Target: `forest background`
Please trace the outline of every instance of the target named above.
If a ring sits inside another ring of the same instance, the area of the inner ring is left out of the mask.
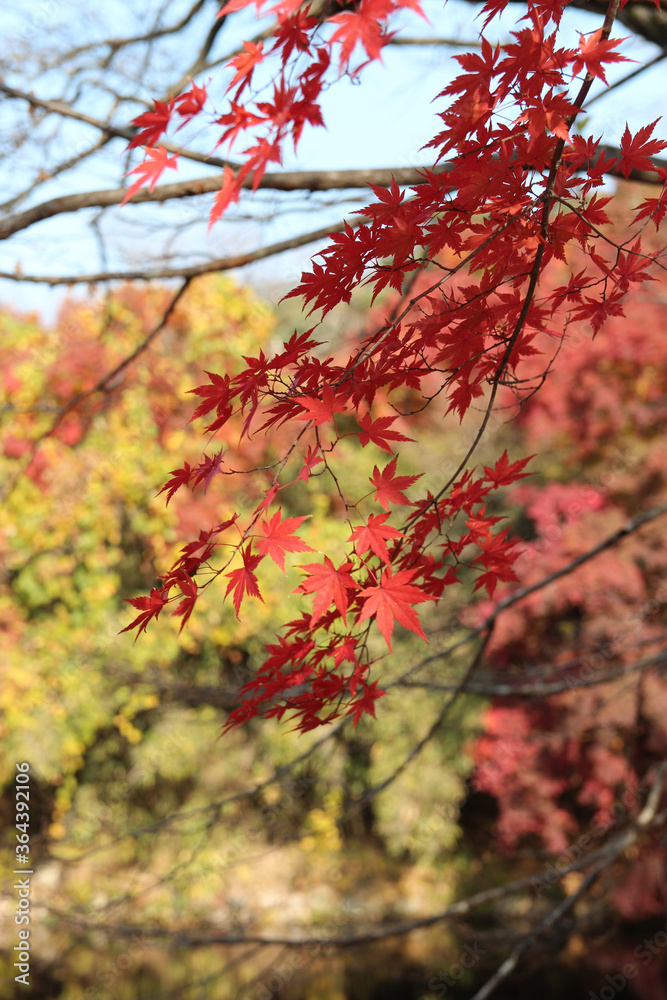
[[[228,996],[310,998],[479,995],[508,954],[518,959],[496,996],[593,992],[612,989],[649,1000],[665,997],[665,828],[636,826],[665,755],[665,556],[660,512],[665,503],[664,277],[659,269],[629,293],[624,316],[612,316],[594,341],[586,324],[572,322],[548,379],[515,417],[508,387],[475,461],[482,467],[536,453],[531,475],[488,500],[488,514],[505,518],[524,551],[515,568],[521,585],[537,589],[501,615],[479,670],[456,699],[475,629],[516,586],[481,597],[470,574],[445,606],[419,608],[430,646],[397,627],[393,656],[383,659],[377,719],[346,720],[300,735],[275,720],[253,720],[217,740],[222,726],[284,619],[286,593],[300,583],[300,552],[286,553],[287,583],[277,567],[267,570],[262,601],[240,615],[211,587],[183,631],[166,614],[132,645],[124,600],[154,588],[186,538],[234,511],[249,515],[262,495],[249,475],[245,489],[223,476],[169,503],[154,495],[183,459],[201,459],[202,433],[188,423],[202,370],[225,370],[262,345],[269,356],[307,323],[293,300],[279,303],[319,244],[302,222],[315,215],[318,234],[368,199],[360,186],[429,162],[419,147],[432,133],[430,98],[457,72],[452,54],[476,47],[476,6],[429,7],[430,26],[405,15],[406,30],[362,79],[371,110],[349,112],[358,92],[326,100],[332,140],[305,136],[299,159],[309,171],[363,170],[326,190],[261,191],[207,233],[211,195],[123,208],[85,204],[73,214],[36,215],[9,233],[3,310],[1,582],[3,828],[13,832],[15,761],[30,761],[34,929],[30,997]],[[110,36],[115,12],[76,12],[87,42],[72,41],[73,5],[43,4],[4,12],[13,21],[2,81],[8,230],[36,205],[117,184],[129,168],[127,123],[187,75],[209,77],[255,18],[241,11],[237,35],[223,34],[215,3],[132,10],[134,45],[87,43]],[[461,423],[442,404],[425,411],[402,472],[433,479],[454,470],[475,432],[475,412]],[[348,536],[340,494],[314,476],[282,496],[283,517],[306,517],[299,536],[313,552],[341,551]],[[618,147],[627,118],[633,131],[653,119],[660,61],[592,106],[585,128]],[[385,317],[393,294],[359,291],[318,330],[334,355]],[[242,442],[231,428],[221,438],[236,467],[249,471],[270,462],[290,432]],[[611,232],[621,241],[636,206],[657,188],[608,177],[604,193],[615,191]],[[645,13],[626,53],[644,65],[662,58],[662,19]],[[410,127],[373,139],[373,99],[397,113],[401,91],[409,95]],[[364,492],[370,453],[352,439],[344,445],[346,489]],[[600,26],[604,8],[565,10],[572,37]],[[11,931],[3,945],[7,997],[15,996]],[[574,252],[550,277],[554,287],[583,265]],[[247,287],[240,257],[271,260]],[[505,41],[518,18],[511,6],[493,30]],[[76,277],[83,290],[49,298],[34,289],[68,287]],[[601,855],[606,864],[588,893],[585,874]],[[384,466],[392,449],[370,442],[374,462]],[[610,83],[633,71],[622,65],[607,68]],[[10,887],[1,901],[11,922],[15,897]],[[210,162],[192,166],[192,184],[210,171]],[[660,249],[660,234],[647,230],[645,249]],[[387,76],[401,81],[396,96],[387,101]],[[196,271],[182,291],[169,279]],[[184,22],[172,38],[159,28]]]

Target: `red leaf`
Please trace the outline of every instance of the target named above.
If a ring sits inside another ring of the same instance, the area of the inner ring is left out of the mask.
[[[242,183],[241,172],[236,176],[230,166],[226,165],[223,172],[223,178],[221,189],[215,197],[214,203],[209,218],[209,229],[215,222],[221,218],[229,204],[238,201],[242,187]]]
[[[405,441],[409,442],[414,440],[398,432],[387,429],[396,421],[397,417],[383,417],[372,420],[370,414],[365,414],[358,422],[363,431],[359,436],[362,447],[365,447],[370,441],[392,454],[393,450],[387,442],[391,440],[396,441]]]
[[[263,520],[260,527],[265,536],[256,543],[257,551],[263,556],[269,555],[281,570],[285,571],[285,552],[295,552],[316,551],[300,539],[294,536],[295,531],[308,517],[297,517],[287,518],[281,521],[281,510],[277,510],[270,521]]]
[[[289,14],[279,9],[277,12],[278,26],[273,33],[276,39],[274,50],[282,48],[282,62],[284,66],[295,48],[298,52],[308,52],[310,43],[309,33],[318,23],[318,19],[308,15],[307,10],[300,9],[293,13]]]
[[[504,485],[508,485],[522,478],[532,475],[532,473],[523,473],[522,470],[534,456],[530,456],[524,459],[519,460],[510,465],[508,459],[507,451],[506,450],[496,463],[493,469],[485,466],[486,480],[493,482],[496,487]]]
[[[667,142],[660,140],[648,140],[660,118],[640,129],[633,138],[627,125],[621,140],[621,146],[622,156],[620,162],[620,168],[626,180],[633,169],[651,172],[656,172],[656,168],[649,158],[667,148]]]
[[[130,186],[121,203],[122,207],[138,190],[149,183],[149,190],[152,191],[161,175],[166,168],[177,169],[178,154],[169,157],[165,148],[161,146],[156,149],[150,148],[146,150],[146,158],[143,163],[127,173],[126,177],[138,173],[138,179]]]
[[[201,112],[205,104],[207,97],[206,86],[199,87],[193,82],[190,89],[176,98],[174,103],[178,106],[177,113],[186,120],[195,116]]]
[[[627,40],[626,38],[601,40],[602,29],[598,29],[587,37],[580,33],[579,49],[577,55],[573,62],[573,72],[576,76],[584,65],[587,72],[607,83],[602,63],[611,63],[623,61],[633,61],[613,50]]]
[[[198,595],[198,588],[196,582],[186,575],[178,580],[178,584],[183,594],[184,598],[178,605],[171,616],[182,616],[181,627],[180,625],[179,634],[183,629],[189,618],[194,608]]]
[[[347,67],[353,51],[357,43],[361,43],[370,59],[379,58],[383,45],[390,39],[383,33],[381,25],[374,19],[366,17],[361,13],[348,12],[335,15],[330,20],[341,25],[332,36],[332,42],[341,42],[341,51],[339,63],[343,70]]]
[[[230,579],[225,596],[226,598],[233,589],[233,602],[237,618],[239,614],[241,603],[246,594],[256,597],[263,601],[259,588],[257,578],[253,571],[262,560],[263,556],[251,554],[251,546],[248,545],[243,554],[243,567],[236,569],[225,574]]]
[[[135,642],[141,632],[146,630],[148,624],[153,618],[157,619],[162,608],[166,605],[167,601],[161,589],[152,588],[150,592],[150,596],[128,599],[124,600],[142,612],[127,626],[118,634],[129,631],[138,626],[139,626]]]
[[[361,590],[360,597],[366,597],[359,619],[359,623],[375,615],[377,624],[391,652],[391,638],[395,620],[424,639],[426,639],[417,614],[412,605],[435,599],[425,594],[417,587],[409,583],[415,574],[414,570],[400,571],[394,576],[390,567],[386,568],[378,584]]]
[[[482,552],[472,561],[486,566],[488,571],[480,575],[474,587],[475,591],[485,586],[490,597],[492,597],[498,581],[506,582],[517,581],[517,577],[511,566],[518,556],[515,540],[508,541],[506,537],[508,529],[504,529],[494,537],[490,529],[485,536],[477,541]]]
[[[355,729],[362,715],[368,714],[375,718],[375,701],[386,693],[385,691],[377,688],[378,681],[363,686],[363,692],[362,696],[353,702],[348,713],[353,715]]]
[[[217,14],[216,19],[221,18],[245,8],[254,0],[229,0],[229,2],[223,5],[223,6]],[[258,12],[261,5],[261,0],[256,1],[256,7]]]
[[[231,68],[235,68],[237,72],[225,92],[229,92],[239,81],[241,85],[239,92],[246,86],[250,84],[255,66],[262,62],[264,58],[263,47],[263,42],[260,40],[258,44],[246,40],[243,45],[245,51],[234,58],[227,65]],[[238,92],[236,96],[238,100]]]
[[[183,469],[172,470],[170,474],[173,478],[166,483],[157,495],[159,496],[163,492],[168,491],[166,502],[167,507],[177,490],[181,487],[189,484],[192,473],[189,463],[185,462]]]
[[[371,514],[367,524],[355,528],[349,540],[356,542],[355,549],[358,554],[371,550],[386,563],[390,562],[385,540],[406,537],[400,531],[385,523],[390,515],[386,513],[379,515]]]
[[[638,213],[635,220],[637,222],[644,218],[651,218],[655,226],[657,232],[667,210],[667,187],[664,186],[658,198],[646,198],[638,207],[632,210]],[[666,175],[664,170],[660,172],[663,179]]]
[[[306,481],[309,479],[313,468],[319,464],[322,464],[324,460],[316,448],[309,446],[307,454],[304,461],[304,464],[297,478],[297,482],[301,480]]]
[[[231,387],[229,375],[222,376],[213,372],[206,371],[211,383],[210,385],[202,385],[187,391],[200,397],[202,401],[190,417],[190,423],[196,419],[209,413],[212,409],[216,409],[218,420],[207,427],[207,431],[218,429],[232,413],[232,408],[229,403],[231,392]]]
[[[416,482],[422,475],[408,476],[395,476],[397,456],[380,472],[377,466],[375,466],[370,481],[376,488],[375,498],[388,512],[390,503],[401,505],[413,506],[412,502],[408,499],[402,491]]]
[[[296,400],[307,412],[302,414],[297,414],[295,420],[313,421],[314,427],[332,421],[336,412],[345,412],[347,408],[340,397],[335,398],[333,391],[329,386],[325,385],[322,391],[322,399],[307,397]]]
[[[311,627],[326,612],[333,602],[346,623],[346,614],[349,603],[346,591],[350,589],[359,589],[359,584],[351,578],[349,571],[353,565],[349,562],[343,563],[337,570],[330,558],[325,556],[324,563],[315,563],[302,565],[298,568],[308,571],[309,575],[300,586],[295,589],[294,593],[314,593],[313,613],[311,617]]]
[[[132,124],[141,129],[130,142],[128,148],[134,148],[140,146],[153,146],[169,125],[175,100],[171,99],[168,104],[158,101],[154,101],[154,110],[144,113],[133,119]]]
[[[354,48],[360,42],[371,61],[380,57],[382,47],[394,36],[385,32],[383,23],[392,11],[393,4],[384,0],[361,0],[357,11],[337,14],[330,18],[330,21],[341,25],[333,35],[331,41],[341,43],[340,65],[343,69],[347,67]],[[418,4],[409,4],[416,10],[421,14],[421,9]]]
[[[204,483],[204,492],[205,494],[212,480],[220,471],[223,449],[212,456],[207,456],[202,463],[192,470],[192,478],[193,486],[198,486]]]
[[[263,118],[254,114],[241,105],[232,100],[230,104],[232,110],[228,113],[215,120],[215,124],[228,126],[216,144],[216,147],[227,141],[231,147],[239,133],[245,131],[254,125],[258,124],[264,120]]]
[[[343,642],[335,646],[332,651],[333,660],[337,667],[346,661],[357,665],[356,647],[356,643],[353,636],[347,635]]]

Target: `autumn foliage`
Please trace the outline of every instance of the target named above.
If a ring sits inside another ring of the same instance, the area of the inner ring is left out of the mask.
[[[567,852],[579,833],[592,833],[595,842],[624,823],[644,797],[646,777],[667,752],[664,634],[667,568],[661,523],[657,520],[577,571],[534,593],[499,617],[486,657],[496,677],[510,682],[518,673],[534,685],[534,696],[495,698],[484,714],[482,735],[471,747],[476,766],[473,788],[494,798],[498,809],[498,846],[504,851],[535,840],[555,854]],[[659,270],[651,286],[630,293],[628,317],[612,317],[593,342],[584,323],[574,323],[552,376],[523,408],[515,426],[528,448],[547,447],[551,474],[512,486],[506,500],[522,512],[523,555],[515,568],[528,587],[590,550],[637,517],[664,504],[667,489],[664,429],[667,419],[667,389],[662,340],[664,273]],[[629,876],[616,889],[615,906],[624,919],[642,919],[664,912],[665,853],[657,835],[649,839]],[[618,239],[630,221],[623,210],[624,197],[612,235]],[[471,614],[478,619],[489,613],[491,603],[485,600]],[[572,256],[576,267],[585,265],[581,250]]]
[[[273,354],[248,355],[190,390],[199,402],[193,414],[214,448],[200,463],[176,468],[165,487],[167,503],[179,490],[200,489],[219,475],[242,474],[213,439],[231,425],[238,429],[240,450],[259,436],[282,441],[270,463],[254,473],[264,495],[245,521],[235,513],[199,533],[148,596],[130,599],[139,613],[127,628],[143,630],[165,609],[187,621],[202,591],[221,575],[238,616],[262,594],[262,563],[268,558],[283,569],[285,554],[309,552],[298,533],[306,515],[287,516],[285,504],[311,476],[327,476],[341,497],[350,531],[344,557],[306,556],[294,611],[228,720],[230,728],[256,716],[289,716],[305,731],[342,715],[373,715],[382,689],[372,676],[382,655],[370,638],[375,626],[390,651],[397,624],[425,638],[419,608],[440,600],[465,577],[492,599],[498,586],[518,580],[516,565],[521,547],[488,509],[496,490],[513,486],[535,469],[527,456],[502,454],[489,466],[475,467],[473,459],[500,396],[522,403],[540,392],[554,357],[575,325],[603,345],[607,321],[623,316],[623,299],[632,285],[646,281],[660,249],[643,249],[642,231],[650,221],[657,227],[665,212],[664,190],[635,207],[635,225],[621,244],[607,234],[609,197],[598,193],[610,164],[598,140],[575,133],[575,125],[594,78],[606,81],[605,66],[625,60],[621,40],[609,38],[619,4],[611,2],[603,25],[570,49],[558,44],[563,2],[530,2],[512,43],[494,47],[483,37],[480,51],[457,56],[462,73],[439,94],[441,128],[428,144],[434,162],[412,189],[373,187],[373,198],[320,253],[288,297],[300,297],[307,312],[328,313],[364,285],[381,298],[383,320],[330,356],[321,350],[316,327],[292,336]],[[382,54],[389,16],[404,7],[420,11],[418,0],[361,0],[327,16],[293,1],[272,6],[278,25],[267,45],[250,43],[232,59],[228,109],[211,109],[204,87],[195,87],[135,119],[147,154],[127,197],[177,163],[159,143],[168,130],[198,116],[216,132],[216,144],[242,157],[238,167],[226,167],[211,216],[213,225],[247,185],[256,190],[269,164],[280,164],[285,144],[297,145],[305,127],[324,125],[319,100],[330,66],[354,76]],[[419,490],[419,476],[406,474],[400,459],[422,411],[438,398],[461,419],[475,406],[480,413],[475,440],[457,470],[431,490]],[[626,177],[637,168],[667,177],[649,158],[667,147],[651,123],[633,135],[626,129],[615,168]],[[342,442],[347,438],[370,450],[366,492],[344,496],[339,481]],[[270,54],[279,68],[269,90],[253,87]],[[485,28],[506,4],[490,0],[485,7]],[[248,0],[231,0],[225,12],[247,6]]]

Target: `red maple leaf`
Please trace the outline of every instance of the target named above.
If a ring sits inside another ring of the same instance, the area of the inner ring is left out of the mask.
[[[148,183],[150,191],[152,191],[161,175],[166,168],[177,169],[178,154],[169,157],[166,149],[162,146],[155,148],[147,148],[146,153],[146,160],[125,175],[139,174],[138,179],[130,186],[121,203],[122,207],[137,191]]]
[[[351,704],[348,714],[353,714],[355,729],[360,719],[364,714],[368,714],[375,718],[375,701],[386,693],[385,691],[377,688],[378,681],[363,685],[363,694]]]
[[[341,42],[340,66],[345,69],[358,42],[362,45],[371,61],[380,57],[382,48],[394,36],[385,32],[383,22],[391,11],[393,5],[385,0],[362,0],[357,12],[344,12],[333,16],[329,20],[340,25],[332,37],[331,42]]]
[[[171,99],[168,103],[154,100],[154,110],[146,112],[132,120],[132,124],[141,130],[130,141],[128,148],[134,148],[140,146],[152,146],[168,128],[175,100]]]
[[[345,412],[347,407],[342,401],[341,397],[335,397],[333,391],[330,386],[324,385],[322,392],[322,399],[309,397],[299,398],[297,401],[307,412],[295,415],[296,420],[312,421],[315,426],[332,421],[336,412]]]
[[[318,19],[308,14],[307,10],[301,9],[289,14],[279,8],[277,12],[278,27],[274,29],[273,35],[276,39],[274,50],[282,47],[282,61],[284,66],[294,49],[300,52],[307,52],[310,44],[309,33],[318,23]]]
[[[651,218],[655,226],[657,232],[667,210],[667,187],[664,186],[658,198],[646,198],[638,207],[632,210],[638,213],[635,220],[637,222],[644,218]],[[659,173],[663,180],[667,180],[667,172],[663,169]]]
[[[199,87],[193,82],[190,89],[176,98],[174,103],[178,105],[177,112],[180,116],[187,120],[201,113],[207,98],[206,86]],[[179,128],[183,127],[184,121]]]
[[[340,42],[341,48],[339,64],[342,69],[348,66],[352,53],[358,42],[362,44],[371,60],[379,57],[383,46],[389,39],[384,35],[382,27],[375,19],[365,17],[361,13],[347,12],[333,16],[330,20],[341,24],[332,37],[332,42]]]
[[[474,587],[475,591],[485,586],[490,598],[492,596],[499,581],[506,582],[517,581],[517,577],[512,567],[513,562],[517,559],[516,540],[506,540],[508,529],[505,528],[494,537],[490,529],[484,538],[478,539],[478,545],[482,551],[472,562],[484,565],[488,570],[479,576]]]
[[[187,391],[198,396],[203,399],[190,418],[190,423],[200,417],[204,416],[215,408],[219,419],[206,428],[207,432],[221,427],[220,420],[225,420],[232,414],[232,408],[229,404],[231,392],[231,385],[229,375],[222,376],[213,372],[206,371],[211,384],[205,384]]]
[[[297,482],[301,480],[306,481],[309,479],[313,468],[324,461],[319,452],[316,448],[309,446],[304,462],[304,464],[297,478]]]
[[[346,661],[357,665],[356,646],[356,642],[353,636],[347,635],[342,642],[335,645],[332,650],[332,655],[335,665],[339,666]]]
[[[371,514],[367,524],[356,527],[348,540],[356,542],[355,548],[358,554],[370,550],[386,563],[390,562],[385,540],[406,537],[401,532],[386,522],[390,515],[387,513],[379,515]]]
[[[417,614],[412,605],[436,599],[408,582],[415,576],[415,570],[403,570],[392,576],[392,569],[387,566],[378,583],[362,590],[360,596],[366,598],[359,619],[359,623],[375,615],[377,624],[391,652],[391,638],[395,620],[409,630],[426,639]]]
[[[285,552],[308,552],[316,551],[293,534],[297,529],[308,517],[294,517],[281,520],[282,514],[280,508],[269,521],[263,520],[260,527],[265,536],[256,543],[257,551],[263,556],[269,555],[281,570],[285,571]]]
[[[412,502],[408,499],[402,491],[416,482],[422,475],[408,476],[395,476],[397,456],[380,472],[377,466],[375,466],[370,481],[376,488],[375,498],[388,512],[390,503],[412,506]]]
[[[349,605],[347,590],[354,589],[359,589],[359,584],[351,578],[349,570],[353,567],[350,562],[343,563],[337,570],[329,557],[325,556],[324,563],[314,563],[302,565],[298,568],[308,571],[309,575],[299,587],[295,588],[295,593],[314,593],[313,613],[311,617],[311,626],[324,614],[333,602],[346,623],[346,611]]]
[[[231,68],[235,68],[237,72],[225,92],[229,92],[238,83],[240,83],[239,91],[236,96],[238,100],[239,94],[251,81],[255,66],[262,62],[264,58],[263,47],[263,42],[260,40],[258,44],[246,40],[243,45],[245,51],[234,58],[227,65]]]
[[[246,594],[256,597],[263,601],[259,588],[257,578],[254,571],[263,558],[261,555],[253,555],[249,544],[243,553],[243,567],[236,569],[225,574],[230,579],[225,596],[226,598],[233,589],[233,602],[237,619],[243,598]]]
[[[633,169],[654,172],[658,169],[654,165],[649,158],[667,148],[667,142],[655,139],[648,140],[660,118],[641,128],[633,138],[627,125],[621,140],[621,148],[622,156],[620,162],[620,168],[626,180]]]
[[[253,0],[229,0],[229,3],[224,4],[216,16],[216,19],[222,18],[234,12],[236,12],[250,5]],[[261,6],[261,0],[255,0],[256,9],[258,13]]]
[[[159,492],[157,496],[166,491],[168,492],[166,503],[167,506],[177,490],[181,487],[189,484],[192,473],[189,463],[185,462],[183,468],[172,471],[170,474],[173,478],[168,481]]]
[[[183,600],[178,604],[177,608],[173,611],[172,616],[182,616],[182,619],[179,631],[180,634],[192,613],[198,596],[198,589],[197,584],[187,573],[178,579],[178,585],[183,595]]]
[[[213,206],[210,213],[209,220],[209,229],[217,220],[221,218],[230,203],[238,201],[242,188],[242,181],[241,170],[236,176],[230,166],[226,165],[224,168],[221,189],[215,197]]]
[[[577,75],[584,65],[587,72],[607,83],[603,63],[611,63],[623,61],[633,61],[613,50],[627,40],[626,38],[602,40],[602,29],[598,29],[587,37],[580,33],[579,49],[573,61],[573,74]]]
[[[207,491],[214,477],[221,472],[221,464],[223,449],[211,456],[207,456],[202,463],[192,470],[192,477],[193,487],[204,484],[204,494]]]
[[[493,482],[495,487],[511,484],[519,479],[532,475],[531,473],[527,473],[521,472],[534,455],[517,461],[510,465],[506,449],[503,454],[498,460],[493,468],[485,466],[486,480]]]
[[[383,417],[372,420],[370,414],[366,414],[358,421],[362,431],[359,436],[360,441],[363,447],[372,442],[392,454],[394,449],[388,444],[389,440],[410,442],[414,440],[398,432],[389,429],[397,417]]]
[[[243,106],[232,100],[230,101],[231,111],[215,120],[215,124],[227,126],[221,137],[216,144],[216,147],[228,140],[230,149],[239,134],[247,130],[254,125],[258,124],[265,119],[249,111]]]
[[[135,642],[141,632],[146,630],[148,624],[153,618],[157,619],[161,610],[167,604],[167,599],[163,594],[163,590],[152,588],[149,596],[127,599],[126,602],[142,612],[127,626],[118,634],[129,631],[138,626],[139,626]]]
[[[194,575],[198,568],[210,558],[216,546],[215,537],[235,524],[238,514],[235,513],[232,517],[208,530],[201,529],[198,539],[192,541],[182,548],[180,556],[175,565],[176,571],[174,578],[177,583],[180,578],[179,573],[182,569],[190,576]]]

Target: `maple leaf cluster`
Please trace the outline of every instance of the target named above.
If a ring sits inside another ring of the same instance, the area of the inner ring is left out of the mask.
[[[509,44],[494,47],[483,37],[480,52],[457,56],[462,72],[437,96],[449,102],[439,115],[443,127],[428,144],[435,163],[407,193],[395,181],[386,188],[371,186],[375,200],[358,211],[366,221],[334,235],[289,295],[301,298],[305,308],[325,315],[363,285],[388,294],[384,321],[358,338],[348,356],[321,358],[311,330],[291,337],[274,356],[247,357],[237,373],[206,373],[209,380],[191,391],[200,399],[192,419],[204,419],[205,433],[216,434],[233,419],[242,423],[241,442],[291,426],[292,442],[265,481],[263,499],[246,523],[227,521],[201,536],[165,577],[163,587],[134,605],[142,612],[130,627],[144,628],[167,602],[179,601],[175,614],[190,616],[198,594],[182,574],[204,564],[211,570],[207,585],[224,572],[237,616],[247,598],[261,599],[260,565],[268,556],[283,570],[285,555],[309,550],[297,533],[304,517],[282,517],[283,492],[317,474],[333,479],[342,439],[379,447],[393,458],[373,467],[366,495],[344,498],[350,529],[347,556],[336,562],[328,555],[300,567],[305,577],[296,591],[312,608],[287,624],[228,720],[231,728],[257,715],[282,718],[289,711],[305,731],[344,714],[372,714],[380,690],[373,681],[369,634],[373,622],[390,650],[396,623],[425,639],[417,606],[438,601],[465,569],[491,597],[498,584],[516,580],[517,544],[487,511],[489,494],[524,477],[528,458],[510,462],[506,453],[480,474],[466,467],[475,447],[436,492],[419,492],[417,476],[400,473],[396,445],[407,444],[410,414],[399,401],[421,397],[421,410],[439,396],[460,419],[479,401],[481,439],[501,384],[525,395],[540,388],[549,361],[534,371],[531,361],[544,358],[554,337],[562,335],[564,301],[572,318],[587,323],[595,336],[609,318],[622,314],[622,299],[633,282],[643,281],[657,251],[643,254],[640,234],[611,254],[603,232],[606,200],[596,196],[605,169],[598,141],[570,134],[594,76],[604,81],[604,66],[625,59],[606,25],[571,49],[557,44],[563,3],[529,3],[525,22]],[[247,182],[256,188],[269,162],[279,162],[284,141],[298,142],[305,124],[323,125],[318,100],[337,45],[340,69],[347,71],[356,46],[376,60],[387,37],[387,18],[404,6],[419,11],[416,1],[364,0],[329,19],[337,26],[329,39],[322,42],[321,20],[293,0],[270,8],[278,17],[270,48],[280,65],[269,100],[243,104],[267,55],[261,43],[249,43],[231,60],[230,111],[214,118],[229,146],[246,133],[255,135],[237,171],[227,166],[210,221],[217,220]],[[196,115],[206,97],[195,89],[141,121],[151,163],[136,170],[153,184],[159,167],[172,165],[154,144],[173,114]],[[632,136],[625,131],[619,170],[657,170],[650,158],[667,144],[652,137],[656,122]],[[197,487],[214,471],[208,458],[199,467],[175,470],[165,488],[168,502],[177,490]],[[575,246],[586,264],[561,287],[544,281],[549,269],[566,263]],[[219,535],[231,528],[239,534],[218,569],[209,563]],[[665,209],[664,197],[640,206],[639,217],[659,220]],[[232,0],[222,13],[246,7],[250,0]],[[505,4],[487,2],[487,23]]]

